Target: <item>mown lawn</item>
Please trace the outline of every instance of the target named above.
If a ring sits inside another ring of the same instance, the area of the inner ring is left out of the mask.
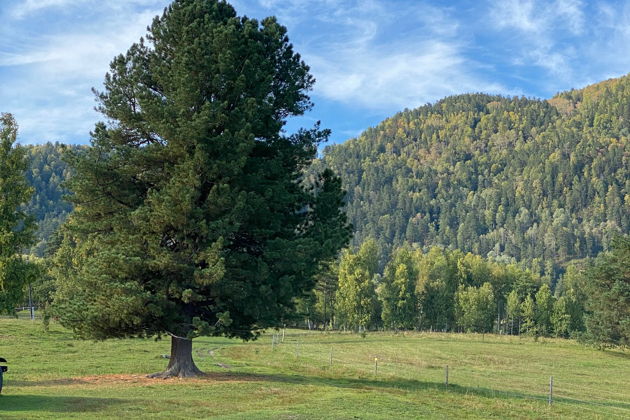
[[[97,342],[74,340],[71,333],[54,324],[46,334],[38,321],[0,319],[0,355],[10,361],[0,402],[0,419],[77,418],[169,418],[274,419],[485,418],[630,418],[630,352],[600,351],[566,340],[545,339],[535,343],[531,338],[431,333],[369,333],[365,339],[355,334],[287,331],[283,342],[272,347],[272,332],[251,343],[217,338],[195,339],[195,359],[200,368],[209,374],[206,378],[191,380],[145,378],[146,374],[162,370],[168,361],[161,356],[169,352],[170,341],[132,339]],[[551,407],[547,402],[550,375],[554,377],[554,399]],[[448,364],[449,384],[444,386],[445,368]],[[379,366],[375,372],[375,357]]]

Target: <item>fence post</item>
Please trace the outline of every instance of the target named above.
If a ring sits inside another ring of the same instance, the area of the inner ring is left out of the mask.
[[[375,360],[375,376],[377,376],[378,370],[378,358],[375,357],[374,362]]]
[[[445,386],[448,386],[448,377],[449,373],[448,369],[448,365],[446,365],[445,368]]]
[[[32,298],[32,285],[33,284],[29,283],[29,300],[30,318],[32,320],[36,319],[35,318],[34,308]]]
[[[553,399],[553,376],[550,376],[549,387],[548,405],[552,405]]]

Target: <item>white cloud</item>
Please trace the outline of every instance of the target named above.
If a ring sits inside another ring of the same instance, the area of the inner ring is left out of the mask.
[[[556,92],[565,89],[582,86],[626,74],[630,71],[630,3],[624,2],[600,0],[594,1],[562,0],[491,0],[490,15],[493,26],[506,41],[503,46],[510,49],[509,53],[513,59],[512,63],[528,73],[532,73],[531,66],[539,67],[547,73],[534,82],[539,85],[547,85],[547,89]]]
[[[554,92],[630,71],[630,4],[600,0],[595,3],[581,0],[488,0],[471,8],[463,3],[419,1],[350,0],[230,0],[240,14],[258,17],[274,15],[289,29],[289,36],[318,80],[313,91],[318,108],[322,103],[384,117],[406,107],[414,107],[453,94],[475,91],[508,94]],[[124,51],[143,34],[154,16],[161,13],[171,0],[1,0],[3,24],[0,28],[0,104],[4,111],[14,112],[21,126],[22,137],[30,141],[87,139],[88,133],[99,116],[93,111],[94,100],[89,88],[100,86],[111,59]],[[42,29],[38,25],[42,22],[50,24]],[[343,129],[355,129],[350,122]]]
[[[118,2],[116,14],[102,2],[93,12],[101,13],[98,23],[90,26],[72,25],[64,32],[40,33],[34,31],[9,37],[0,49],[0,72],[17,74],[10,83],[0,83],[0,102],[5,110],[14,113],[21,127],[20,137],[27,142],[62,141],[86,141],[95,121],[102,118],[93,109],[95,102],[90,88],[101,86],[104,74],[108,71],[110,61],[118,54],[123,53],[146,32],[146,28],[154,16],[162,12],[162,8],[136,8],[129,2],[125,4]],[[59,7],[70,4],[73,0],[46,0],[40,7]],[[20,22],[25,22],[28,17],[26,13],[35,13],[38,9],[25,3],[21,8]],[[147,1],[136,0],[135,3]]]
[[[468,92],[504,92],[508,90],[498,84],[486,83],[467,71],[468,63],[461,55],[457,45],[436,41],[426,41],[415,45],[412,51],[405,52],[397,48],[390,49],[386,47],[375,49],[368,47],[357,49],[340,51],[335,57],[307,56],[308,62],[312,65],[313,73],[318,80],[316,87],[316,93],[337,101],[355,104],[362,107],[385,111],[392,111],[419,106],[449,95]]]
[[[41,10],[53,7],[68,7],[82,2],[86,0],[22,0],[10,10],[10,15],[16,19],[21,19],[33,13],[41,11]]]
[[[13,64],[41,64],[35,71],[46,74],[53,77],[90,79],[103,76],[108,69],[108,64],[115,55],[125,52],[130,46],[146,33],[146,26],[159,11],[145,11],[135,14],[123,20],[111,22],[99,32],[81,32],[58,34],[47,36],[41,39],[35,47],[20,54],[12,54]],[[4,61],[0,54],[0,65],[9,65],[11,60]]]
[[[498,29],[517,32],[518,40],[515,44],[515,48],[520,50],[514,62],[521,64],[533,64],[545,68],[554,75],[566,79],[571,78],[572,74],[570,62],[574,56],[575,50],[564,48],[559,42],[565,37],[565,33],[569,36],[580,36],[585,30],[584,3],[579,0],[495,0],[492,4],[490,15],[493,22]]]
[[[343,104],[350,104],[387,115],[406,107],[415,107],[451,94],[473,91],[507,92],[503,87],[475,77],[474,65],[464,56],[459,21],[451,17],[452,10],[411,2],[396,8],[384,0],[322,0],[315,2],[307,0],[237,0],[232,2],[240,14],[254,10],[258,16],[276,15],[281,23],[288,26],[290,35],[297,34],[300,44],[295,47],[304,57],[318,81],[313,94]],[[56,140],[66,141],[77,136],[85,140],[98,116],[93,110],[94,100],[89,88],[99,87],[111,59],[125,50],[143,34],[154,15],[160,13],[169,0],[104,0],[100,2],[89,0],[26,0],[11,11],[19,22],[26,22],[32,16],[46,12],[90,9],[94,22],[88,26],[72,25],[62,32],[38,34],[7,40],[11,48],[0,48],[0,68],[22,66],[24,70],[18,82],[0,89],[0,102],[14,112],[21,123],[23,137],[37,141]],[[408,22],[404,33],[400,33],[400,21]],[[311,25],[310,33],[303,31],[304,25]]]
[[[413,107],[437,100],[446,95],[473,91],[508,92],[497,83],[488,83],[475,76],[475,64],[464,56],[465,43],[461,41],[461,23],[451,16],[451,9],[418,2],[398,3],[394,6],[391,2],[374,0],[325,1],[326,7],[321,7],[321,2],[298,0],[258,0],[263,8],[281,12],[281,22],[288,22],[289,33],[305,25],[317,25],[321,32],[320,37],[298,46],[317,81],[314,94],[331,100],[385,113],[392,113],[407,107]]]
[[[626,74],[630,71],[630,2],[600,2],[597,6],[590,23],[594,29],[589,35],[589,42],[584,42],[582,49],[584,53],[583,61],[594,64],[589,74],[589,82],[615,77]]]
[[[134,7],[138,6],[145,7],[153,6],[157,4],[165,6],[169,3],[162,0],[99,0],[95,6],[94,0],[17,0],[17,4],[10,8],[9,15],[15,19],[23,19],[33,14],[45,11],[52,8],[71,10],[75,7],[80,6],[88,6],[92,9],[110,10],[129,10]]]
[[[492,17],[498,27],[516,29],[526,33],[546,36],[560,29],[566,29],[576,36],[584,31],[585,21],[583,9],[584,5],[582,1],[578,0],[495,0],[491,12]]]
[[[493,16],[498,27],[508,27],[527,32],[538,32],[541,27],[540,22],[535,19],[533,15],[534,1],[503,0],[496,3],[496,7],[493,11]]]
[[[573,34],[578,35],[583,33],[585,28],[586,22],[585,16],[583,11],[584,5],[582,1],[578,0],[559,0],[555,2],[555,12],[559,19],[562,19],[567,27]]]

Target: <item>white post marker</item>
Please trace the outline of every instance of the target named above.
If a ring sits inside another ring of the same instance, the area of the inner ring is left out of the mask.
[[[32,322],[35,318],[34,308],[32,300],[32,285],[33,284],[29,283],[29,300],[30,318]]]
[[[375,376],[377,376],[378,370],[378,358],[375,357],[374,361],[375,363]]]

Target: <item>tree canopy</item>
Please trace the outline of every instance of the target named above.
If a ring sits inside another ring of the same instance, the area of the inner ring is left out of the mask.
[[[587,303],[588,314],[587,319],[588,332],[591,340],[603,347],[614,346],[621,346],[630,347],[630,236],[616,238],[611,251],[600,255],[587,273],[590,280],[587,284],[589,296]]]
[[[367,240],[356,253],[345,251],[340,258],[338,274],[338,289],[336,295],[336,313],[340,324],[355,330],[364,330],[373,324],[378,315],[375,277],[377,273],[378,250],[375,241]]]
[[[24,174],[27,166],[25,149],[15,144],[17,136],[18,127],[12,115],[3,112],[0,116],[0,312],[14,313],[16,306],[22,302],[24,285],[32,278],[35,267],[23,258],[22,252],[34,242],[33,232],[36,228],[34,219],[23,211],[23,207],[31,198],[33,190],[28,184]]]
[[[278,326],[294,304],[294,298],[313,287],[318,264],[334,258],[350,237],[350,229],[344,216],[341,182],[329,169],[304,176],[320,144],[329,133],[316,127],[287,136],[282,130],[288,117],[301,114],[313,106],[307,94],[314,82],[308,67],[290,45],[285,29],[273,17],[259,21],[240,16],[223,0],[176,0],[152,23],[146,36],[112,61],[102,92],[96,92],[100,110],[111,124],[98,123],[92,135],[91,148],[72,152],[68,161],[76,173],[69,184],[75,209],[66,226],[65,240],[55,256],[58,285],[56,304],[62,322],[83,337],[98,338],[171,334],[172,355],[166,375],[198,375],[190,354],[190,339],[200,335],[219,335],[253,339],[262,328]]]

